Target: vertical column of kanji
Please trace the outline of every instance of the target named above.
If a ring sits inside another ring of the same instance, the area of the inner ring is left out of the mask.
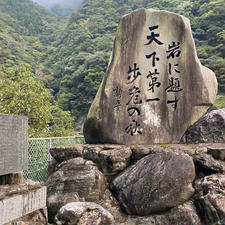
[[[139,68],[136,63],[134,63],[134,67],[129,66],[128,73],[127,81],[128,91],[128,100],[126,104],[126,107],[128,115],[130,119],[130,121],[129,125],[125,128],[125,132],[129,135],[131,136],[138,135],[142,135],[143,133],[143,129],[140,121],[139,121],[141,114],[141,110],[140,106],[142,103],[141,91],[139,87],[135,84],[135,80],[139,78],[138,77],[142,75]]]
[[[177,108],[177,104],[179,100],[178,93],[182,91],[181,83],[180,78],[179,64],[180,63],[176,62],[176,58],[178,58],[181,56],[180,43],[180,42],[175,43],[177,42],[172,41],[172,42],[173,43],[168,45],[168,50],[166,51],[167,55],[168,63],[168,67],[169,75],[168,86],[165,90],[168,94],[167,106],[171,104],[175,111]]]
[[[145,57],[146,59],[151,60],[151,64],[149,66],[149,71],[146,77],[148,80],[149,81],[148,86],[148,92],[150,93],[148,97],[146,98],[146,102],[156,102],[160,101],[160,98],[158,96],[154,96],[155,90],[155,89],[160,87],[161,86],[161,82],[158,81],[158,77],[160,74],[156,64],[160,61],[160,59],[157,55],[157,53],[158,52],[154,51],[147,55],[145,55]],[[145,45],[149,47],[154,43],[158,45],[163,45],[163,43],[158,39],[156,38],[160,37],[160,33],[153,32],[159,28],[159,25],[149,26],[150,33],[151,34],[146,36],[148,37],[146,37],[148,41]]]

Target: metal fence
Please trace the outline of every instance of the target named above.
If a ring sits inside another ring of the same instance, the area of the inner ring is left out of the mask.
[[[51,158],[49,151],[51,149],[49,148],[63,146],[77,144],[82,144],[85,142],[83,136],[73,136],[71,137],[62,137],[40,138],[33,138],[29,139],[28,158],[28,169],[24,171],[24,175],[25,179],[29,179],[43,183],[47,180],[48,172],[48,162]]]

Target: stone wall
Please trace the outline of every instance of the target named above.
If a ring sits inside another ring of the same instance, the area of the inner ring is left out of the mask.
[[[78,145],[67,147],[52,148],[51,153],[53,160],[49,169],[51,173],[47,183],[47,203],[49,218],[49,222],[54,222],[58,224],[95,224],[148,225],[184,225],[188,224],[201,225],[225,224],[225,164],[224,160],[225,148],[225,144],[156,144],[152,145]]]

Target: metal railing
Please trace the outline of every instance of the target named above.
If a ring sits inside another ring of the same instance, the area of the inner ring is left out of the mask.
[[[70,145],[77,144],[82,144],[85,142],[83,136],[71,136],[69,137],[60,137],[38,138],[30,138],[28,141],[29,145],[28,150],[28,169],[24,171],[24,175],[25,179],[29,179],[43,183],[47,180],[48,172],[48,163],[51,159],[50,150],[50,148],[55,147]]]

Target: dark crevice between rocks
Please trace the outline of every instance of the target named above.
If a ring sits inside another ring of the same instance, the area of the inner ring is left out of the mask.
[[[213,225],[220,224],[220,217],[217,212],[217,211],[208,199],[207,197],[202,197],[198,199],[193,200],[196,207],[197,212],[200,218],[204,223],[206,225]]]

